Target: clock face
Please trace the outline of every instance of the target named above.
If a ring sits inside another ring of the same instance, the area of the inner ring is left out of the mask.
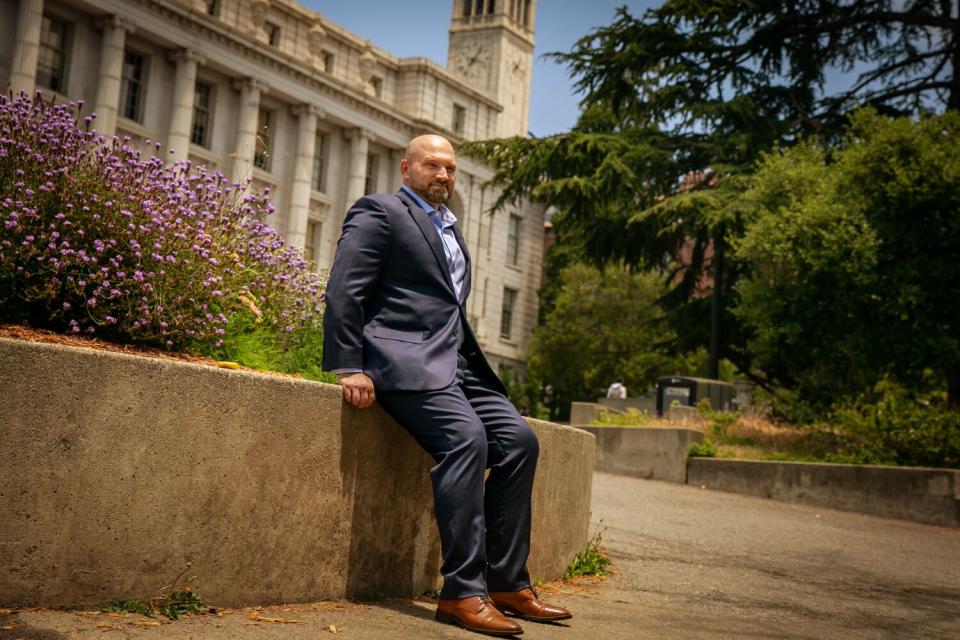
[[[485,76],[489,67],[490,55],[488,50],[478,44],[466,46],[460,54],[457,61],[456,70],[463,74],[464,77],[472,80],[479,79]]]

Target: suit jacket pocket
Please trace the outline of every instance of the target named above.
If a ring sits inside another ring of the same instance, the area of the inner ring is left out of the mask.
[[[378,338],[383,338],[405,342],[418,344],[424,342],[424,331],[404,331],[392,329],[382,326],[378,326],[373,329],[372,336]]]

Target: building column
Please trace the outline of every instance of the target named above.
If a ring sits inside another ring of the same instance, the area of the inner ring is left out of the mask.
[[[132,25],[118,16],[107,16],[98,22],[103,32],[98,78],[99,78],[94,105],[94,110],[97,115],[95,127],[98,132],[108,137],[115,134],[119,107],[125,40],[126,33],[133,31]]]
[[[369,143],[374,137],[372,132],[363,128],[356,128],[345,133],[350,142],[350,157],[346,196],[348,207],[364,195],[368,152],[369,152]]]
[[[297,248],[305,247],[309,214],[312,176],[315,149],[317,121],[325,116],[324,111],[314,105],[304,104],[294,107],[293,112],[298,118],[298,135],[293,178],[290,191],[286,239],[288,244]]]
[[[241,94],[233,165],[231,175],[232,183],[243,183],[247,180],[252,178],[253,162],[256,145],[258,118],[261,94],[269,90],[268,85],[263,81],[252,78],[244,78],[234,82],[234,88],[239,90]]]
[[[403,148],[392,148],[387,151],[388,167],[388,179],[387,188],[382,191],[389,192],[398,190],[402,185],[402,180],[400,170],[400,165],[405,149]]]
[[[10,88],[16,97],[22,90],[30,94],[34,91],[36,80],[36,74],[43,16],[43,0],[20,0],[16,26],[14,46],[10,77]]]
[[[357,128],[343,132],[344,136],[350,141],[348,178],[345,197],[346,201],[343,212],[333,220],[335,224],[328,234],[325,230],[324,235],[328,237],[330,243],[326,245],[326,255],[333,256],[339,237],[346,211],[360,198],[364,196],[367,158],[369,150],[369,142],[375,137],[372,132],[363,128]]]
[[[173,162],[187,160],[189,152],[197,70],[198,64],[205,64],[205,57],[189,49],[184,49],[172,53],[170,57],[176,65],[169,132],[167,139],[167,145],[172,152],[168,158]]]

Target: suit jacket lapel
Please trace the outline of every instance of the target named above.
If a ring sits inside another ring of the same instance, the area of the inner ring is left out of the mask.
[[[464,302],[469,294],[472,281],[471,270],[471,262],[469,253],[467,249],[466,243],[458,227],[454,224],[454,235],[461,249],[465,262],[465,274],[460,293],[460,298],[459,302]]]
[[[409,213],[419,228],[433,252],[445,281],[451,293],[455,295],[455,291],[440,237],[429,215],[412,199],[401,189],[397,195],[407,207]]]

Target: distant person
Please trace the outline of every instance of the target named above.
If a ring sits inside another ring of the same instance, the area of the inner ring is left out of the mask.
[[[608,388],[606,396],[607,398],[622,399],[627,399],[627,390],[619,377]]]

